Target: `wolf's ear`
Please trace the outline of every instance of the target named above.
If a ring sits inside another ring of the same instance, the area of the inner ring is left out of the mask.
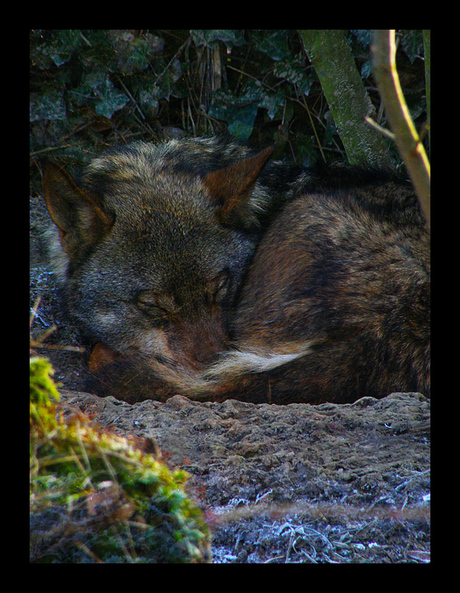
[[[47,207],[52,219],[59,229],[62,247],[71,260],[77,259],[84,248],[95,243],[108,233],[114,223],[114,218],[104,211],[96,198],[92,196],[85,190],[78,186],[72,177],[63,168],[49,162],[45,168],[43,183],[44,193]]]
[[[217,206],[216,214],[219,221],[223,225],[247,228],[258,224],[258,216],[261,212],[261,205],[254,202],[251,198],[256,181],[264,166],[274,151],[274,147],[267,147],[256,155],[236,163],[230,166],[210,173],[204,178],[204,182]]]

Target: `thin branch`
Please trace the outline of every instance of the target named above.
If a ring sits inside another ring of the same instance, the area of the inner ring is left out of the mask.
[[[366,123],[367,123],[373,128],[381,133],[385,136],[394,141],[395,141],[395,136],[392,132],[381,126],[371,118],[367,115],[365,118]]]
[[[162,78],[169,68],[174,61],[180,54],[191,40],[191,36],[189,36],[187,40],[182,44],[176,53],[169,62],[164,69],[157,77],[155,80],[155,84],[156,86],[161,78]]]
[[[418,197],[426,220],[430,225],[430,165],[424,148],[415,128],[404,98],[397,71],[395,58],[396,50],[394,30],[375,30],[372,48],[375,75],[380,94],[390,126],[395,136],[395,141],[399,152],[404,161]]]
[[[301,96],[303,100],[303,103],[307,113],[317,142],[323,161],[326,162],[326,160],[322,146],[315,126],[309,109],[307,103],[305,99],[304,93],[301,92]]]

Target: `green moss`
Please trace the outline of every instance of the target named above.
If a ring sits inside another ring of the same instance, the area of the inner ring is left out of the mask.
[[[46,358],[34,357],[30,361],[30,381],[31,403],[38,406],[43,410],[53,405],[52,401],[59,402],[59,394],[56,386],[52,378],[54,371]]]
[[[87,415],[77,411],[66,417],[58,405],[59,395],[51,376],[53,372],[51,366],[45,359],[35,358],[31,360],[30,444],[31,450],[30,482],[31,486],[31,561],[36,562],[202,562],[210,559],[210,534],[199,509],[188,496],[184,488],[188,475],[182,470],[171,471],[161,460],[146,452],[133,440],[121,437],[93,425]]]

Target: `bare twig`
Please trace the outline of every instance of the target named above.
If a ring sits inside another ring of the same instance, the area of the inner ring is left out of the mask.
[[[180,47],[176,53],[169,62],[164,69],[157,77],[154,84],[158,84],[159,80],[162,78],[169,68],[174,61],[180,54],[191,40],[191,36],[189,36],[187,40]]]
[[[371,127],[372,127],[387,137],[394,141],[395,139],[395,135],[390,131],[383,127],[371,118],[367,116],[366,115],[365,120]]]
[[[85,348],[81,347],[52,344],[44,344],[43,342],[57,329],[57,325],[55,323],[50,327],[36,339],[30,336],[30,349],[33,350],[39,349],[62,350],[83,353],[85,352]],[[41,298],[39,296],[36,300],[31,310],[29,325],[29,329],[31,329],[35,319],[37,317],[38,313],[37,313]]]
[[[120,83],[123,88],[124,91],[128,96],[131,100],[138,111],[143,120],[147,120],[144,114],[139,105],[132,95],[128,88],[126,86],[120,76],[117,77],[119,83]]]
[[[324,163],[326,160],[322,146],[320,142],[320,140],[309,109],[307,103],[305,99],[304,93],[300,93],[303,100],[303,104],[309,118],[317,143],[319,149]]]
[[[375,30],[372,48],[375,76],[391,129],[395,136],[395,141],[400,154],[403,159],[416,191],[426,220],[430,225],[430,165],[424,148],[415,128],[404,98],[398,76],[395,59],[396,50],[394,30]]]

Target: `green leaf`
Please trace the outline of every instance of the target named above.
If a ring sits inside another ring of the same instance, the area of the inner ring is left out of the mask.
[[[372,59],[368,59],[370,60],[365,61],[362,66],[361,69],[361,77],[364,79],[368,78],[372,73],[373,71],[373,64]]]
[[[231,49],[236,46],[246,45],[246,42],[244,38],[238,30],[190,30],[190,33],[194,42],[198,46],[203,45],[207,46],[211,45],[216,41],[221,41],[225,44],[227,48]]]
[[[68,62],[71,58],[75,51],[83,41],[79,30],[57,30],[55,35],[50,44],[45,43],[37,48],[37,51],[48,58],[50,58],[54,63],[58,67]]]
[[[283,92],[274,91],[264,88],[259,80],[250,79],[243,85],[242,92],[239,98],[249,103],[251,101],[257,102],[258,107],[267,109],[270,119],[274,119],[280,108],[284,108],[285,98]]]
[[[71,92],[78,105],[86,105],[93,106],[98,114],[106,117],[110,119],[115,111],[121,109],[129,102],[129,98],[123,93],[117,90],[105,73],[96,71],[88,74],[85,78],[82,84]]]
[[[351,30],[351,33],[356,36],[357,40],[361,44],[365,47],[369,47],[370,43],[371,43],[373,34],[373,30]]]
[[[405,52],[411,63],[418,57],[422,58],[424,55],[423,37],[422,30],[405,30],[401,40],[401,44]]]
[[[233,136],[239,141],[244,142],[248,140],[252,132],[255,119],[255,114],[251,111],[240,115],[242,116],[228,126],[228,132]]]
[[[306,74],[305,67],[303,63],[303,58],[289,56],[289,57],[275,65],[274,70],[274,75],[291,83],[298,86],[303,93],[308,96],[311,87],[313,82],[313,76],[310,74]]]
[[[287,41],[287,37],[290,32],[285,30],[275,30],[273,31],[255,31],[253,37],[256,44],[256,48],[266,54],[275,61],[286,59],[290,54]]]
[[[31,93],[30,98],[30,122],[46,120],[61,120],[66,118],[66,105],[64,100],[62,91],[56,90],[50,90],[49,92],[44,94],[38,93]]]
[[[95,110],[100,115],[102,115],[110,119],[115,111],[123,108],[129,101],[128,97],[113,87],[108,89],[104,98],[104,99],[97,103]]]
[[[162,77],[155,81],[155,97],[157,100],[164,99],[170,100],[169,99],[175,88],[175,83],[181,78],[182,74],[181,66],[179,60],[176,59],[172,62],[164,73]],[[164,70],[163,64],[160,69]]]
[[[280,92],[270,93],[272,92],[267,92],[259,103],[259,107],[267,109],[269,118],[272,120],[276,117],[280,110],[284,108],[286,100],[284,94]]]
[[[149,33],[145,34],[144,38],[136,38],[130,31],[110,31],[111,44],[115,52],[112,69],[113,71],[120,72],[124,75],[129,75],[147,68],[154,56],[160,55],[164,48],[164,40]]]
[[[149,119],[153,119],[158,116],[159,106],[159,101],[157,100],[157,96],[155,92],[155,88],[144,88],[139,91],[139,101],[141,108],[145,114]]]
[[[237,97],[233,94],[227,91],[221,90],[216,91],[213,95],[213,99],[209,109],[209,115],[218,119],[223,120],[230,124],[228,130],[233,135],[240,141],[244,141],[248,139],[252,131],[259,104],[259,95],[255,88],[250,88],[246,93]]]

